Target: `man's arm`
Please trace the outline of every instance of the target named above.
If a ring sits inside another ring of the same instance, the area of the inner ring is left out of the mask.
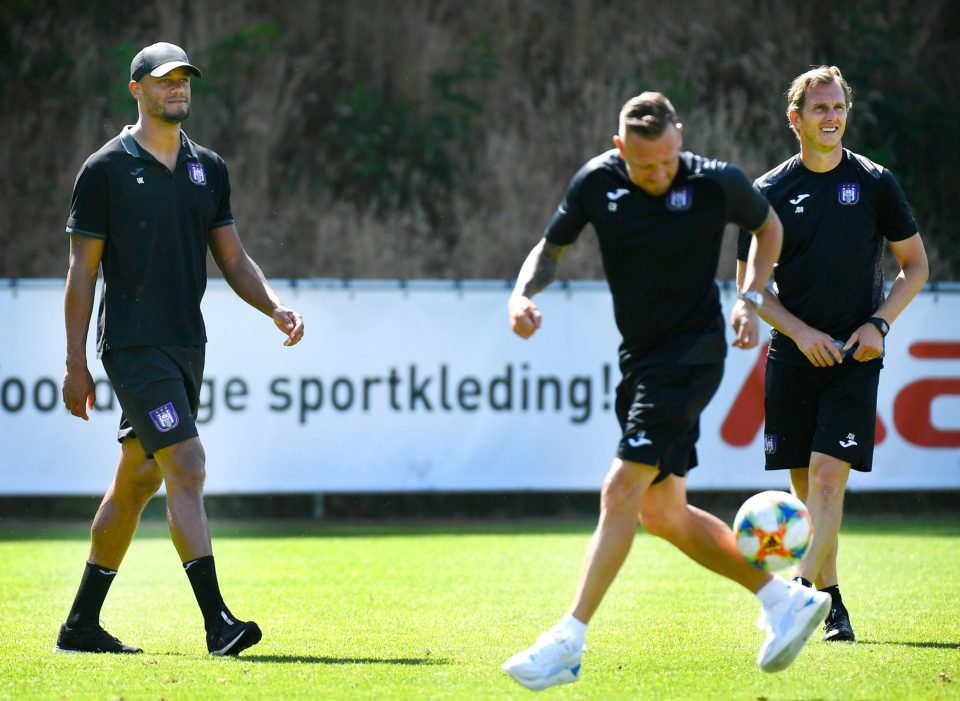
[[[260,268],[249,256],[244,249],[234,224],[212,229],[209,239],[209,247],[216,263],[230,286],[247,303],[273,319],[277,327],[287,335],[284,345],[290,346],[300,342],[304,332],[303,322],[299,314],[283,305],[279,297],[268,283]]]
[[[72,415],[88,420],[87,410],[93,406],[95,397],[93,380],[88,368],[86,354],[86,342],[94,301],[98,271],[105,244],[104,240],[71,233],[70,242],[69,262],[64,295],[64,312],[66,336],[66,368],[62,388],[62,397],[65,405]]]
[[[928,280],[928,261],[919,232],[904,240],[890,243],[891,251],[900,265],[901,269],[891,288],[890,293],[874,313],[873,317],[879,317],[891,325]],[[847,341],[844,350],[857,345],[857,349],[853,356],[858,361],[870,360],[881,355],[884,347],[884,339],[878,328],[871,323],[864,323]]]
[[[759,312],[760,317],[778,331],[792,339],[798,348],[813,365],[820,367],[828,366],[842,361],[842,354],[835,346],[832,337],[808,325],[786,309],[772,290],[768,289],[763,292],[764,302]],[[737,278],[738,288],[742,289],[746,271],[746,262],[737,260]]]
[[[533,248],[522,265],[517,281],[508,303],[508,312],[512,329],[516,334],[525,339],[533,335],[541,324],[541,315],[531,297],[544,289],[555,280],[560,261],[569,249],[569,245],[553,245],[544,238]]]
[[[753,232],[748,259],[745,263],[738,260],[737,269],[737,288],[739,292],[762,292],[773,272],[773,268],[779,257],[782,245],[783,235],[782,225],[775,211],[770,206],[765,222]],[[738,299],[731,313],[731,323],[738,336],[732,344],[738,348],[747,349],[755,347],[759,340],[759,327],[758,314],[764,314],[750,302],[742,299]]]

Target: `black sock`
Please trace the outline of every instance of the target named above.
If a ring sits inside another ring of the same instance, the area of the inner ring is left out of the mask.
[[[813,583],[805,578],[798,576],[793,578],[793,580],[808,588],[813,588]]]
[[[76,596],[66,622],[68,627],[73,628],[93,624],[99,624],[101,608],[117,571],[100,566],[91,562],[87,562]]]
[[[839,589],[839,585],[831,585],[833,586],[826,587],[820,590],[821,591],[830,594],[832,600],[831,609],[840,612],[846,612]]]
[[[214,560],[211,554],[188,562],[183,565],[192,587],[199,606],[203,615],[205,628],[209,630],[213,624],[219,621],[222,612],[233,621],[233,616],[226,607],[219,589]]]

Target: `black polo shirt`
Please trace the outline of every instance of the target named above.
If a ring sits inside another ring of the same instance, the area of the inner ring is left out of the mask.
[[[234,223],[230,205],[230,186],[225,162],[214,152],[194,143],[181,131],[181,149],[173,173],[137,143],[128,127],[87,159],[76,178],[66,232],[106,240],[102,260],[104,284],[99,308],[97,343],[98,355],[107,350],[133,346],[168,345],[201,345],[207,341],[200,305],[206,286],[206,259],[209,230]]]
[[[621,367],[625,370],[639,365],[663,362],[694,364],[718,362],[725,356],[724,324],[715,278],[725,225],[730,221],[754,231],[764,223],[770,206],[738,166],[681,151],[679,168],[669,190],[662,196],[651,196],[631,181],[618,151],[613,149],[587,162],[572,180],[544,235],[550,244],[571,245],[587,222],[592,224],[598,237],[602,259],[613,299],[615,319],[623,339],[620,349]]]
[[[872,316],[883,300],[882,252],[884,241],[902,241],[917,233],[918,228],[899,184],[890,171],[862,156],[845,149],[837,167],[823,174],[807,170],[797,154],[755,181],[781,219],[784,229],[783,248],[773,274],[778,297],[788,311],[812,327],[843,341]],[[805,365],[810,363],[788,336],[772,330],[770,358]],[[738,244],[738,259],[746,260],[749,248],[749,234],[741,232]]]

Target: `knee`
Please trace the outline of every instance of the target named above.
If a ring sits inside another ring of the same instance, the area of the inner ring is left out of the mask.
[[[821,466],[811,466],[809,477],[808,494],[817,494],[822,500],[832,500],[842,496],[845,490],[849,468],[844,463],[838,466],[830,464]]]
[[[201,444],[196,439],[179,444],[163,450],[162,456],[158,454],[158,459],[161,463],[163,475],[166,480],[168,491],[201,491],[205,480],[205,454]]]
[[[652,503],[648,504],[644,504],[640,512],[640,519],[644,529],[649,534],[669,540],[670,535],[675,532],[677,525],[677,514],[672,510],[668,510],[658,503]]]
[[[131,481],[131,490],[135,499],[143,503],[145,503],[158,491],[163,481],[162,472],[156,462],[151,460],[147,462],[135,472]]]
[[[601,494],[601,513],[607,515],[628,513],[632,519],[636,517],[637,511],[636,494],[638,481],[637,477],[624,467],[613,469],[606,477]]]

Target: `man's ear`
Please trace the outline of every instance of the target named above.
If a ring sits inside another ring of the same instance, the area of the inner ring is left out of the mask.
[[[788,114],[788,119],[792,127],[797,130],[799,129],[799,112],[796,110],[791,110]]]

